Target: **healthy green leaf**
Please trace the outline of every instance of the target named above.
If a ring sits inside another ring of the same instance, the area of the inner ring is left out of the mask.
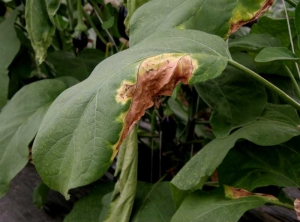
[[[295,18],[294,23],[297,35],[298,41],[298,47],[300,50],[300,4],[297,4],[297,6],[295,10]]]
[[[55,16],[58,10],[61,3],[61,0],[42,0],[46,2],[46,7],[49,17],[53,24],[55,24],[54,20],[54,16]]]
[[[98,50],[92,49],[86,49],[81,52],[79,56],[75,57],[74,53],[62,51],[57,51],[50,53],[47,57],[47,61],[53,65],[53,70],[57,77],[66,76],[71,76],[81,81],[87,78],[95,67],[104,59],[105,55]]]
[[[250,190],[260,187],[272,185],[283,187],[300,187],[300,180],[299,169],[300,165],[299,161],[300,157],[300,150],[299,146],[300,138],[296,137],[287,142],[287,143],[271,147],[261,147],[248,143],[243,143],[236,148],[230,151],[218,169],[219,181],[222,183]]]
[[[99,220],[100,215],[103,210],[104,206],[102,202],[103,197],[108,193],[112,191],[113,189],[114,184],[112,183],[103,183],[98,185],[89,193],[89,194],[78,201],[75,204],[71,212],[65,217],[64,222],[81,222],[85,221],[92,222],[97,222],[102,221],[104,220]]]
[[[175,214],[175,208],[170,190],[170,186],[169,182],[162,182],[154,184],[142,183],[138,183],[136,196],[132,212],[131,222],[148,222],[149,220],[153,221],[158,222],[170,221],[171,217]]]
[[[263,114],[259,120],[251,124],[237,130],[226,138],[219,139],[219,138],[213,140],[202,149],[184,166],[174,178],[171,183],[181,190],[193,190],[202,187],[207,177],[210,176],[221,163],[229,151],[235,144],[238,139],[245,139],[261,146],[270,146],[280,144],[285,142],[292,138],[292,137],[300,135],[299,122],[299,118],[295,109],[287,105],[278,105],[268,104]]]
[[[57,96],[71,85],[77,82],[71,78],[66,78],[64,79],[43,80],[25,86],[17,92],[7,105],[3,109],[0,115],[0,197],[4,195],[9,188],[9,183],[15,176],[26,164],[29,158],[29,144],[33,139],[37,132],[43,118],[50,105]]]
[[[34,190],[33,195],[33,204],[37,207],[41,209],[43,208],[47,198],[49,191],[50,190],[48,186],[41,182]]]
[[[118,157],[117,168],[115,174],[116,177],[119,173],[120,176],[115,186],[114,190],[112,194],[112,199],[108,213],[104,221],[109,222],[109,221],[114,222],[116,221],[123,222],[129,221],[136,191],[137,183],[137,174],[138,152],[138,148],[137,127],[135,126],[133,130],[129,134],[124,141],[120,147],[120,151]]]
[[[244,36],[243,36],[230,40],[229,45],[228,43],[231,52],[240,51],[245,51],[254,52],[259,51],[264,48],[267,47],[276,47],[280,46],[280,40],[268,34],[249,34]]]
[[[267,102],[267,96],[263,85],[258,83],[250,77],[247,76],[242,72],[230,66],[228,66],[224,71],[222,75],[214,79],[201,83],[195,85],[196,90],[202,98],[213,110],[210,121],[214,135],[219,138],[228,136],[233,129],[247,125],[257,120],[261,115]],[[237,53],[232,55],[235,60],[249,67],[250,66],[254,68],[253,60],[246,53]]]
[[[60,191],[67,199],[69,189],[88,184],[100,178],[107,170],[118,151],[119,146],[134,124],[144,114],[145,110],[153,105],[153,97],[160,95],[171,95],[173,89],[178,82],[195,83],[214,78],[221,74],[227,64],[229,56],[225,42],[219,37],[193,30],[170,30],[151,36],[140,44],[127,50],[108,58],[98,65],[88,79],[61,94],[53,104],[44,119],[33,145],[33,157],[37,170],[47,185],[53,189]]]
[[[263,62],[280,61],[298,61],[299,59],[296,55],[286,48],[284,47],[268,47],[263,49],[262,49],[259,54],[255,57],[255,61],[258,62]]]
[[[103,22],[102,25],[102,29],[104,29],[104,30],[112,28],[114,24],[114,17],[110,17],[108,20]]]
[[[210,192],[205,192],[200,190],[196,191],[191,194],[184,200],[182,204],[178,210],[172,218],[171,222],[183,222],[181,221],[190,222],[190,221],[197,222],[222,222],[227,221],[234,222],[238,221],[241,216],[248,210],[258,207],[270,202],[279,202],[275,197],[269,196],[265,196],[257,194],[250,193],[246,191],[241,191],[244,193],[233,193],[232,188],[225,186],[224,188],[222,187]],[[241,195],[239,196],[228,196],[233,194],[234,195]],[[247,196],[241,196],[245,194],[245,192]]]
[[[33,156],[37,170],[48,186],[63,193],[66,197],[69,189],[90,183],[98,179],[106,172],[117,152],[120,144],[126,136],[135,122],[143,115],[145,110],[153,105],[152,98],[160,94],[171,95],[173,89],[178,82],[191,83],[199,82],[216,77],[221,74],[227,63],[229,55],[224,41],[219,37],[192,30],[173,30],[166,32],[158,33],[150,37],[138,45],[115,55],[107,59],[98,65],[88,79],[66,91],[54,102],[44,120],[35,140],[33,152]],[[163,70],[169,70],[163,75],[158,74]]]
[[[1,109],[6,103],[7,102],[8,90],[9,81],[8,72],[6,69],[1,69],[0,67],[0,90],[1,88],[0,97],[0,111]]]
[[[134,45],[154,33],[154,32],[161,31],[172,28],[183,29],[191,29],[200,30],[209,33],[218,35],[222,37],[227,37],[230,33],[235,32],[238,28],[261,15],[261,13],[269,8],[273,1],[269,0],[259,0],[250,2],[247,0],[234,1],[222,0],[188,0],[184,1],[180,0],[164,0],[164,5],[162,8],[161,0],[153,0],[143,5],[134,13],[130,22],[130,46]]]
[[[36,54],[36,58],[38,59],[39,63],[43,62],[46,56],[48,47],[52,44],[52,37],[55,33],[55,28],[50,19],[47,11],[46,4],[45,0],[27,0],[26,3],[25,12],[25,16],[27,27],[27,31]],[[52,7],[51,2],[58,2],[49,0],[48,3],[50,12],[53,13],[55,7]]]

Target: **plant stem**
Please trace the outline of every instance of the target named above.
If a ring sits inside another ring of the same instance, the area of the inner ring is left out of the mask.
[[[102,42],[106,45],[108,43],[105,39],[101,34],[91,19],[89,15],[85,12],[83,8],[82,9],[83,15],[91,26],[95,32],[96,34]]]
[[[300,89],[298,84],[294,77],[294,76],[290,70],[284,62],[282,63],[285,70],[291,79],[293,85],[296,91],[298,98],[299,100],[300,98]]]
[[[77,0],[77,17],[78,15],[77,22],[77,26],[75,27],[75,31],[82,32],[86,31],[87,29],[87,28],[83,21],[83,13],[81,0]]]
[[[295,53],[294,45],[293,42],[293,38],[292,36],[290,24],[287,10],[285,3],[285,2],[286,1],[282,0],[283,6],[284,6],[285,14],[287,22],[288,30],[290,41],[292,52]],[[295,62],[296,67],[299,78],[300,78],[300,72],[299,67],[297,62]]]
[[[289,104],[296,108],[296,109],[300,111],[300,104],[293,99],[283,91],[276,86],[271,83],[262,77],[258,74],[244,66],[238,63],[233,60],[229,59],[228,62],[228,64],[242,71],[258,81],[264,85],[272,91],[276,93],[281,98]]]
[[[101,13],[99,9],[97,4],[92,0],[89,2],[91,2],[97,16],[101,24],[103,24],[103,22],[100,16]],[[114,46],[116,50],[117,53],[119,51],[117,46],[112,36],[106,28],[105,31],[107,34],[111,42]]]
[[[297,3],[296,3],[292,0],[284,0],[294,7],[298,6],[297,5]]]
[[[294,206],[290,204],[279,202],[281,201],[274,201],[270,200],[269,203],[270,204],[279,206],[284,207],[288,209],[294,210]]]
[[[74,17],[73,19],[73,13],[71,0],[67,0],[67,3],[66,3],[69,19],[70,28],[72,31],[74,27],[73,23],[74,19],[73,21]]]

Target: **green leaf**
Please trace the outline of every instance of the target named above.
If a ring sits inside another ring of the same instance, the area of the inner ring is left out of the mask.
[[[184,1],[180,0],[164,0],[164,5],[162,8],[161,0],[152,0],[136,10],[131,19],[130,24],[130,46],[134,45],[149,36],[155,32],[173,28],[182,29],[191,29],[198,30],[217,35],[222,37],[226,37],[231,33],[235,31],[244,24],[256,18],[272,4],[272,1],[260,0],[251,3],[247,0],[234,1],[222,0],[188,0]]]
[[[50,19],[48,15],[46,4],[45,0],[26,0],[25,15],[26,23],[27,27],[27,31],[31,41],[33,47],[35,51],[37,60],[41,63],[43,62],[46,56],[48,47],[52,44],[52,37],[55,33],[55,28]],[[55,10],[50,3],[53,2],[49,0],[48,3],[50,12],[54,12]]]
[[[290,44],[288,28],[286,19],[275,19],[264,16],[258,20],[258,23],[253,25],[250,32],[252,34],[269,34],[274,37],[280,40],[282,48],[283,47],[288,47],[289,49]],[[291,29],[293,36],[294,37],[295,37],[294,32],[295,34],[295,26],[291,25]],[[290,18],[290,24],[293,24],[294,24],[294,20]]]
[[[259,84],[258,82],[247,76],[242,72],[230,66],[227,66],[222,75],[214,79],[202,83],[196,84],[195,88],[202,98],[213,110],[210,121],[214,135],[219,138],[228,136],[233,129],[247,125],[257,120],[261,115],[267,102],[267,96],[263,85]],[[253,60],[246,53],[233,54],[233,59],[248,66],[254,67]]]
[[[299,160],[300,158],[300,150],[299,146],[300,138],[296,137],[284,144],[270,147],[261,147],[248,143],[243,143],[236,148],[230,151],[218,169],[219,181],[222,183],[250,190],[260,187],[272,185],[283,187],[300,187],[300,176],[298,170],[300,166]]]
[[[238,51],[245,51],[254,52],[259,51],[264,48],[267,47],[275,47],[280,46],[280,40],[268,34],[249,34],[247,35],[238,37],[234,39],[230,40],[229,45],[228,43],[231,52]]]
[[[65,217],[64,222],[81,222],[85,221],[94,222],[98,222],[102,220],[99,220],[100,215],[103,210],[104,206],[102,203],[102,200],[105,195],[113,190],[114,183],[103,183],[98,185],[89,193],[89,194],[78,201],[75,204],[71,212]]]
[[[127,15],[124,22],[126,28],[126,32],[128,32],[130,28],[130,20],[133,14],[137,9],[138,8],[149,1],[151,0],[127,0],[126,3]]]
[[[258,62],[263,62],[280,61],[298,61],[299,59],[296,55],[286,48],[284,47],[267,47],[260,51],[260,53],[255,57],[255,61]]]
[[[14,26],[15,21],[18,14],[18,10],[14,10],[9,16],[8,18],[3,21],[0,25],[1,32],[0,35],[0,68],[8,68],[8,67],[11,63],[18,52],[20,48],[20,42],[18,39]]]
[[[101,26],[102,26],[102,30],[103,28],[104,30],[112,28],[114,24],[114,17],[110,17],[108,20],[103,22]]]
[[[99,64],[87,79],[61,94],[52,105],[44,119],[33,146],[33,157],[37,170],[47,185],[53,189],[61,192],[67,199],[69,189],[88,184],[100,178],[107,170],[118,151],[119,146],[134,124],[144,114],[145,110],[153,105],[153,97],[160,95],[171,95],[173,89],[179,81],[192,84],[216,77],[221,74],[227,64],[229,56],[225,42],[219,37],[192,30],[168,30],[170,31],[155,34],[136,46],[110,57]],[[158,74],[164,70],[169,70],[163,75]]]
[[[43,208],[47,198],[49,191],[50,190],[48,186],[41,182],[34,190],[33,193],[33,204],[37,207],[41,209]]]
[[[82,51],[79,56],[75,57],[74,53],[62,51],[57,51],[50,53],[47,57],[47,61],[53,65],[54,72],[57,77],[66,76],[71,76],[81,81],[87,78],[98,63],[100,63],[105,57],[102,52],[99,52],[99,50],[92,49],[88,49]]]
[[[278,105],[268,104],[261,118],[257,121],[251,124],[237,130],[226,138],[219,139],[219,138],[213,140],[203,148],[183,167],[173,179],[171,183],[181,190],[193,190],[202,187],[207,177],[210,176],[221,163],[229,151],[235,144],[238,139],[245,139],[261,146],[270,146],[280,144],[285,142],[292,138],[292,137],[300,135],[299,122],[299,118],[295,109],[288,105]]]
[[[0,115],[0,197],[4,195],[9,188],[9,183],[21,169],[25,166],[28,161],[29,155],[29,143],[32,141],[38,130],[41,122],[50,105],[57,96],[63,91],[76,82],[74,79],[68,78],[63,79],[43,80],[25,86],[17,92],[7,105],[3,109]]]
[[[4,70],[0,68],[0,90],[1,88],[0,97],[0,111],[1,109],[4,105],[5,105],[7,101],[8,91],[9,80],[8,73],[8,72],[5,68]]]
[[[46,3],[46,7],[49,17],[53,24],[55,24],[54,20],[54,16],[55,16],[58,10],[61,3],[61,0],[44,0]]]
[[[297,4],[297,6],[295,10],[295,18],[294,23],[297,35],[298,41],[298,47],[300,50],[300,4]]]
[[[245,192],[248,196],[242,197],[238,197],[230,198],[232,191],[230,187],[225,186],[224,188],[222,187],[210,192],[205,192],[200,190],[196,191],[191,194],[184,200],[182,204],[178,210],[172,218],[171,222],[193,221],[194,222],[222,222],[227,221],[234,222],[238,221],[241,216],[248,210],[261,206],[267,203],[275,203],[279,202],[275,197],[269,196],[264,196],[257,194],[256,195],[251,193]]]
[[[175,214],[175,207],[172,198],[169,182],[162,182],[154,184],[151,184],[139,182],[138,184],[136,196],[132,212],[131,222],[148,222],[149,220],[153,221],[158,222],[170,221],[171,217]]]
[[[116,184],[112,195],[112,199],[108,213],[104,221],[108,222],[111,221],[113,222],[118,221],[129,221],[136,191],[137,183],[137,174],[138,152],[138,146],[137,129],[136,125],[133,130],[129,134],[124,141],[120,147],[120,151],[118,157],[117,167],[115,175],[121,174]]]

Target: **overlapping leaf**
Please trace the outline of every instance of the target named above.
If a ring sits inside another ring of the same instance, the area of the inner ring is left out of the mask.
[[[261,118],[257,121],[251,124],[237,130],[226,138],[219,139],[215,139],[208,144],[191,159],[172,180],[172,184],[182,190],[192,190],[196,188],[202,187],[208,176],[210,176],[221,163],[229,151],[235,144],[238,139],[245,139],[261,146],[269,146],[283,143],[296,136],[300,135],[299,118],[295,109],[287,105],[276,105],[268,104]]]
[[[227,0],[188,0],[184,1],[180,0],[165,0],[163,8],[160,0],[153,0],[148,3],[143,5],[134,13],[130,22],[130,43],[131,47],[155,32],[172,28],[183,29],[191,29],[200,30],[209,33],[218,35],[222,37],[227,37],[230,33],[235,31],[244,24],[260,16],[263,11],[267,10],[269,6],[273,4],[273,0],[259,0],[251,3],[246,0],[237,1]]]
[[[65,79],[44,80],[33,83],[23,87],[11,100],[3,109],[0,115],[0,197],[3,196],[8,189],[9,183],[14,177],[26,164],[29,158],[29,144],[33,139],[37,131],[44,116],[50,105],[57,96],[71,85],[74,85],[77,81],[72,78],[63,78]]]
[[[299,137],[296,137],[284,144],[270,147],[260,147],[247,143],[243,143],[236,148],[230,151],[219,168],[219,179],[221,183],[243,188],[248,190],[252,190],[256,188],[270,185],[274,185],[282,187],[300,187],[299,162],[300,155],[299,142]]]
[[[90,183],[98,179],[106,172],[117,152],[120,144],[136,121],[143,115],[145,110],[153,105],[152,98],[161,95],[171,95],[173,89],[178,82],[191,83],[201,82],[219,76],[225,67],[230,56],[224,41],[219,37],[193,30],[171,30],[154,34],[138,45],[111,57],[99,64],[89,78],[63,93],[52,105],[44,119],[34,144],[33,156],[38,172],[48,186],[63,193],[67,198],[69,189]]]

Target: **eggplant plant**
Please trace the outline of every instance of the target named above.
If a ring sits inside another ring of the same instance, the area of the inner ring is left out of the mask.
[[[117,2],[114,6],[101,0],[80,1],[36,0],[20,1],[2,1],[7,13],[0,24],[0,82],[1,86],[0,103],[0,198],[8,191],[10,182],[31,159],[46,186],[61,193],[66,199],[70,198],[69,190],[97,182],[93,191],[77,202],[65,221],[199,221],[211,222],[236,221],[248,210],[264,205],[276,205],[298,211],[298,199],[292,200],[270,192],[260,193],[261,188],[276,186],[283,194],[285,187],[300,187],[300,122],[299,118],[300,104],[299,68],[300,44],[300,7],[297,0],[280,1],[269,0],[241,1],[227,0],[149,0]],[[109,182],[99,182],[110,168],[114,168],[116,180]]]

